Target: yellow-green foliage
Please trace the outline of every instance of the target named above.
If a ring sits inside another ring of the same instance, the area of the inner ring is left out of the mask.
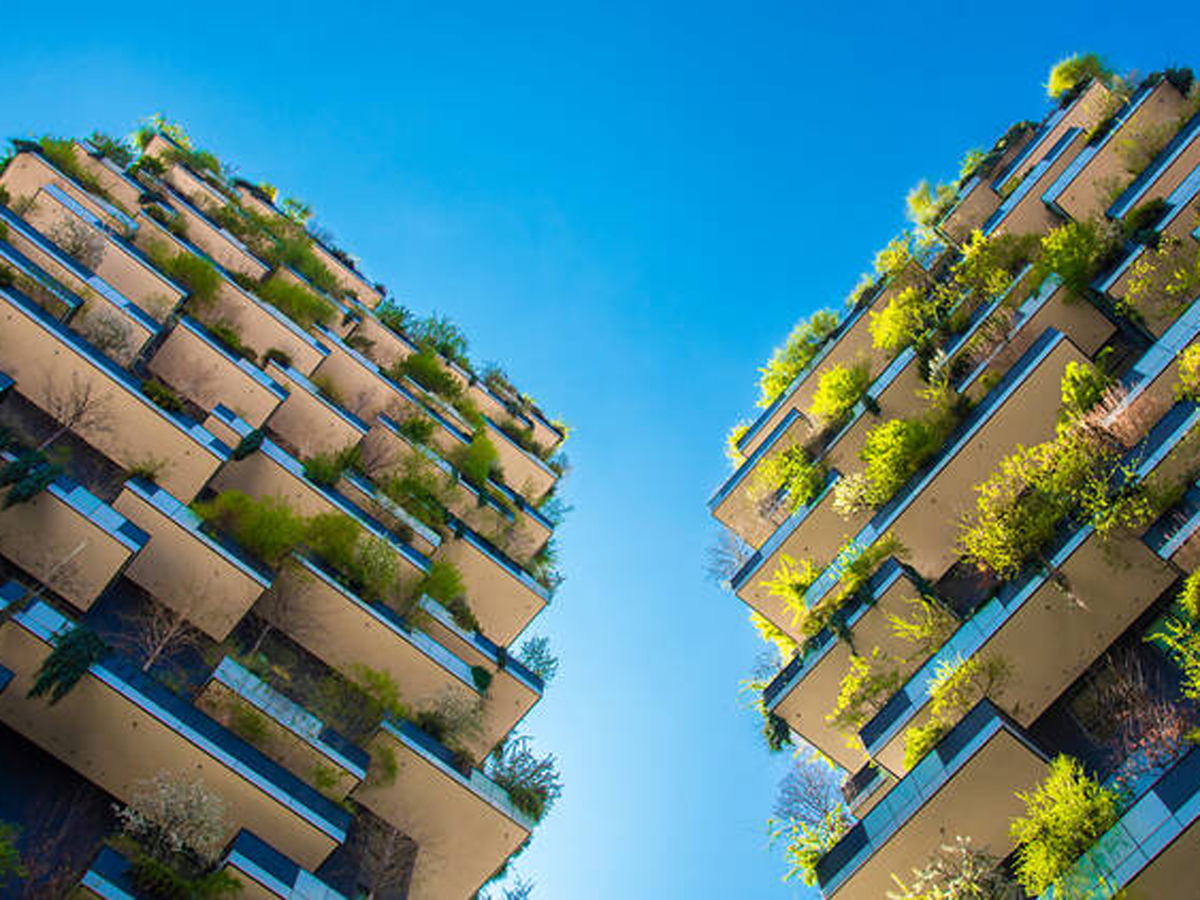
[[[807,886],[817,885],[816,867],[822,857],[834,846],[850,827],[850,818],[844,807],[839,803],[834,809],[827,813],[821,822],[811,826],[793,819],[781,826],[771,822],[770,835],[772,841],[782,838],[789,842],[784,853],[790,867],[783,880],[799,879]]]
[[[306,328],[315,323],[327,324],[333,320],[335,308],[327,301],[302,285],[284,280],[278,276],[270,279],[257,289],[259,296],[277,308],[287,316]]]
[[[826,717],[826,721],[844,733],[853,734],[873,715],[878,712],[903,683],[902,674],[878,647],[874,647],[869,655],[863,656],[854,653],[850,655],[849,666],[840,683],[838,698],[833,711]]]
[[[864,363],[847,366],[837,364],[829,367],[821,375],[809,409],[810,414],[815,418],[824,422],[834,422],[840,419],[854,407],[866,392],[871,382],[869,367]]]
[[[1051,272],[1057,276],[1074,297],[1085,297],[1092,281],[1099,273],[1123,239],[1119,227],[1105,221],[1089,220],[1081,222],[1071,222],[1049,231],[1042,239],[1038,274],[1043,277]]]
[[[995,655],[984,657],[974,656],[941,661],[929,686],[929,701],[930,719],[926,724],[909,728],[905,735],[905,767],[910,768],[916,765],[954,724],[982,698],[994,696],[1008,680],[1011,670],[1006,660]]]
[[[1189,575],[1185,581],[1179,597],[1179,604],[1192,622],[1200,622],[1200,568],[1198,568]]]
[[[778,652],[780,663],[784,664],[794,656],[798,649],[798,644],[787,634],[753,609],[750,613],[750,621],[764,642],[772,645]]]
[[[1084,416],[1102,400],[1111,383],[1111,379],[1089,362],[1068,361],[1061,384],[1062,416],[1065,420],[1078,419]]]
[[[811,461],[802,444],[794,444],[764,460],[756,468],[750,485],[747,490],[752,500],[763,501],[783,489],[786,493],[785,507],[790,513],[812,502],[818,495],[825,481],[826,471],[824,465]]]
[[[1177,390],[1180,397],[1192,400],[1200,400],[1200,344],[1193,344],[1182,353],[1179,360],[1179,384]]]
[[[910,618],[890,613],[886,616],[894,636],[911,644],[915,649],[907,658],[914,661],[923,659],[942,645],[954,632],[958,625],[958,618],[934,597],[920,596],[908,599],[907,603],[912,611]]]
[[[916,341],[936,320],[936,309],[927,299],[927,290],[919,285],[910,285],[894,296],[882,311],[870,313],[869,327],[875,347],[891,354],[897,353]]]
[[[1094,53],[1076,54],[1062,59],[1051,69],[1046,86],[1047,93],[1050,98],[1059,99],[1084,81],[1093,78],[1106,82],[1112,78],[1113,72],[1098,54]]]
[[[1026,891],[1035,897],[1055,884],[1061,889],[1074,863],[1117,821],[1119,814],[1119,797],[1115,791],[1102,786],[1085,772],[1080,761],[1061,754],[1052,761],[1047,778],[1031,792],[1017,794],[1026,805],[1026,814],[1010,823],[1011,836],[1016,843],[1016,877]]]
[[[1187,307],[1200,291],[1200,252],[1192,240],[1163,235],[1156,249],[1146,248],[1131,267],[1128,285],[1124,296],[1116,301],[1117,309],[1128,316],[1155,306],[1162,306],[1162,314],[1170,316]]]
[[[764,408],[769,406],[809,364],[819,351],[825,340],[837,326],[839,320],[836,314],[828,310],[820,310],[797,323],[784,345],[776,349],[771,359],[766,366],[760,369],[760,395],[758,405]]]
[[[876,254],[873,265],[876,273],[882,276],[898,276],[908,267],[909,263],[913,261],[911,236],[906,232],[888,241],[890,242]]]
[[[820,569],[807,559],[801,560],[799,564],[789,555],[783,554],[780,559],[780,563],[770,578],[763,581],[762,585],[767,588],[769,594],[778,597],[784,601],[786,607],[793,617],[792,627],[797,629],[809,614],[804,602],[804,596],[808,588],[816,581],[820,574]]]
[[[733,426],[727,435],[725,453],[731,465],[735,469],[744,463],[746,458],[737,445],[749,430],[749,424],[743,421]]]

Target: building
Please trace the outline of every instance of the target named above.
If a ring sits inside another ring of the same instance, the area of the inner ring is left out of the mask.
[[[531,749],[511,733],[540,698],[555,663],[544,643],[519,639],[559,586],[552,547],[565,431],[495,368],[472,369],[461,332],[444,318],[416,318],[311,223],[303,203],[278,200],[274,188],[231,177],[216,156],[195,146],[179,126],[156,119],[129,143],[104,137],[15,141],[0,173],[0,553],[0,716],[8,743],[37,748],[118,805],[144,803],[157,791],[218,812],[201,839],[166,849],[161,820],[71,837],[90,860],[81,882],[88,897],[185,896],[189,880],[234,875],[245,897],[471,898],[522,849],[559,790],[554,766],[530,766]]]
[[[1185,736],[1197,726],[1200,572],[1200,98],[1190,70],[1169,70],[1138,81],[1117,79],[1085,56],[1055,70],[1069,82],[1041,123],[1016,123],[989,151],[969,154],[957,183],[918,190],[909,199],[916,230],[888,246],[841,316],[821,312],[801,324],[767,367],[760,413],[730,436],[734,470],[709,501],[714,517],[738,539],[728,584],[780,655],[778,669],[758,683],[768,742],[812,747],[839,772],[843,800],[818,817],[782,823],[790,873],[838,900],[931,896],[941,882],[932,865],[959,872],[968,861],[990,879],[988,897],[1179,897],[1200,843],[1200,753]],[[1059,810],[1053,822],[1039,803]]]

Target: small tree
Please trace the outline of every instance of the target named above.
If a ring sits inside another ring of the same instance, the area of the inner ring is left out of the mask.
[[[492,753],[488,763],[488,775],[505,790],[516,807],[535,821],[540,821],[561,795],[562,787],[561,780],[554,757],[550,755],[539,758],[533,753],[527,736],[511,735]]]
[[[1033,791],[1017,795],[1026,805],[1026,814],[1011,822],[1011,832],[1016,845],[1016,873],[1018,882],[1035,897],[1053,885],[1062,887],[1072,866],[1118,819],[1118,793],[1102,786],[1085,772],[1081,763],[1072,757],[1060,755],[1052,762],[1047,778]]]
[[[1053,99],[1060,99],[1069,94],[1078,86],[1091,79],[1095,79],[1107,82],[1113,78],[1113,71],[1098,54],[1091,52],[1083,55],[1075,54],[1060,61],[1051,69],[1046,86],[1048,96]]]
[[[559,663],[558,657],[551,652],[549,644],[549,638],[542,636],[527,639],[522,644],[517,654],[517,659],[525,666],[541,678],[543,684],[549,684],[557,674]]]
[[[54,640],[54,649],[43,662],[27,695],[32,698],[50,693],[49,704],[54,705],[67,695],[84,676],[92,664],[101,660],[109,653],[110,649],[96,634],[84,625],[77,625]]]
[[[147,780],[139,781],[129,803],[117,811],[124,830],[141,843],[147,851],[163,862],[177,853],[192,858],[204,865],[211,865],[219,859],[228,831],[225,802],[199,778],[189,779],[180,773],[164,771]]]
[[[999,859],[984,850],[973,848],[969,838],[957,836],[953,844],[943,845],[924,867],[913,870],[914,881],[907,886],[894,873],[892,877],[900,889],[900,892],[887,892],[888,900],[1024,900],[1024,893],[1006,875]]]
[[[787,840],[785,855],[789,868],[784,877],[785,882],[798,877],[807,886],[817,885],[817,866],[821,859],[841,838],[850,829],[850,816],[844,805],[839,804],[815,825],[794,819],[782,824],[773,820],[768,823],[768,833],[772,844],[779,839]]]
[[[203,634],[189,622],[187,618],[161,603],[148,599],[137,611],[121,615],[122,626],[114,641],[141,663],[141,671],[148,672],[158,663],[170,660],[187,650],[201,646],[205,640]],[[196,596],[199,585],[191,585],[183,593],[189,596]]]
[[[775,820],[803,823],[816,828],[825,822],[843,806],[842,794],[835,770],[825,761],[812,754],[805,757],[797,754],[793,765],[780,781],[774,808]]]
[[[46,374],[43,406],[48,414],[57,421],[59,427],[37,448],[43,451],[68,431],[86,431],[94,434],[110,432],[111,427],[106,398],[95,389],[91,381],[80,378],[78,374],[73,372],[68,384],[63,385],[53,376]]]

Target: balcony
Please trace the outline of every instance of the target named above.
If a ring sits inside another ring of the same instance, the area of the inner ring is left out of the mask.
[[[357,416],[340,406],[336,399],[331,398],[316,384],[291,366],[282,366],[273,360],[267,364],[267,373],[288,390],[288,396],[271,415],[267,423],[270,428],[305,457],[339,451],[350,445],[357,445],[368,432],[369,426]]]
[[[987,237],[1009,234],[1020,235],[1045,232],[1057,225],[1058,221],[1042,200],[1043,193],[1067,168],[1073,158],[1084,146],[1087,140],[1085,128],[1073,127],[1066,130],[1035,165],[1029,169],[984,224],[981,231]]]
[[[1200,812],[1200,751],[1192,749],[1178,761],[1127,809],[1116,823],[1075,865],[1064,879],[1071,896],[1108,898],[1116,896],[1147,899],[1181,896],[1180,891],[1195,878],[1195,860],[1200,850],[1200,828],[1193,827]],[[1052,887],[1042,894],[1040,900],[1067,900],[1067,894],[1058,892]]]
[[[143,187],[126,173],[122,168],[96,150],[90,141],[75,141],[73,148],[76,161],[103,189],[111,197],[126,210],[135,210],[144,191]],[[125,223],[127,231],[130,223]]]
[[[78,436],[125,468],[152,463],[159,466],[158,481],[175,496],[189,502],[228,456],[228,448],[200,426],[155,405],[141,392],[140,385],[118,366],[26,298],[15,292],[0,288],[0,356],[25,397],[60,421],[65,410],[73,413],[85,401],[91,413],[72,429]]]
[[[178,191],[166,184],[162,184],[163,189],[167,196],[171,208],[181,216],[187,230],[188,238],[226,269],[259,281],[266,276],[271,267],[256,256],[239,239],[216,222]]]
[[[1200,481],[1190,485],[1178,503],[1155,523],[1144,537],[1146,543],[1161,559],[1173,561],[1182,571],[1191,571],[1200,566]]]
[[[287,265],[280,265],[270,279],[278,279],[289,284],[303,288],[326,303],[335,311],[335,315],[327,329],[344,338],[352,331],[358,315],[351,307],[319,287],[299,272]]]
[[[249,558],[236,546],[224,542],[203,531],[200,518],[164,489],[139,478],[130,478],[113,506],[150,535],[149,543],[127,568],[126,575],[162,602],[219,642],[224,640],[262,593],[272,585],[273,573]]]
[[[1026,123],[1027,127],[1015,137],[1005,136],[1008,141],[996,159],[997,148],[993,150],[988,159],[995,158],[995,162],[990,164],[987,174],[974,176],[959,187],[957,200],[939,223],[939,230],[955,243],[960,244],[966,241],[974,230],[980,227],[995,210],[1002,199],[989,179],[990,172],[1004,172],[1035,137],[1031,123]]]
[[[459,900],[476,892],[533,831],[534,823],[513,806],[505,791],[477,769],[465,774],[458,769],[453,756],[444,746],[408,722],[385,722],[371,743],[390,749],[397,757],[399,772],[392,785],[366,783],[354,792],[354,798],[414,840],[420,848],[408,895],[411,900]]]
[[[796,656],[774,678],[763,692],[763,701],[768,709],[788,722],[793,730],[843,768],[853,771],[865,762],[861,748],[850,746],[844,734],[828,723],[825,718],[836,706],[841,680],[848,670],[851,646],[826,628],[809,644],[807,652]],[[856,600],[845,618],[845,627],[859,652],[865,654],[877,646],[891,658],[899,660],[911,654],[913,647],[895,636],[888,621],[888,615],[907,616],[911,614],[907,601],[920,595],[922,590],[914,573],[890,558],[869,581],[862,600]],[[919,660],[898,668],[903,673],[911,672]]]
[[[184,164],[175,162],[168,167],[161,179],[178,192],[184,195],[197,207],[201,209],[215,208],[219,209],[225,206],[229,198],[200,175]]]
[[[773,435],[784,419],[794,412],[799,414],[810,406],[818,382],[817,373],[833,365],[852,365],[861,361],[869,365],[872,379],[880,373],[888,362],[873,349],[873,342],[869,327],[869,312],[878,312],[886,307],[898,289],[890,284],[876,291],[871,301],[851,312],[843,319],[805,370],[798,375],[784,392],[771,403],[758,417],[738,443],[738,450],[749,459],[768,435]]]
[[[1127,393],[1111,416],[1127,413],[1134,420],[1153,421],[1161,417],[1175,403],[1175,387],[1178,382],[1178,358],[1185,349],[1200,339],[1200,300],[1196,300],[1167,329],[1162,335],[1122,378],[1122,386]]]
[[[111,581],[146,544],[150,537],[134,523],[66,476],[61,476],[31,500],[0,511],[0,553],[41,581],[47,583],[60,595],[80,609],[87,610]],[[13,458],[11,454],[0,452],[0,467]],[[11,488],[0,488],[1,496]]]
[[[223,267],[190,241],[179,237],[155,219],[147,216],[142,218],[137,240],[144,251],[156,243],[174,254],[185,252],[204,258],[216,268],[221,280],[212,310],[192,310],[212,322],[224,322],[237,332],[241,341],[263,359],[271,349],[284,352],[291,361],[291,365],[305,375],[310,374],[330,351],[277,309],[241,287]]]
[[[1152,233],[1156,236],[1168,236],[1181,239],[1191,248],[1189,237],[1196,224],[1194,202],[1200,194],[1200,164],[1191,169],[1165,198],[1168,210],[1155,226]],[[1095,285],[1096,289],[1114,298],[1123,298],[1127,292],[1135,264],[1150,252],[1146,243],[1136,245],[1115,269]],[[1157,335],[1165,325],[1151,321],[1151,326]]]
[[[54,317],[70,323],[72,328],[86,338],[100,328],[121,336],[120,341],[109,335],[104,351],[123,366],[129,365],[160,329],[160,324],[135,304],[97,275],[82,267],[26,222],[0,205],[0,223],[6,230],[7,238],[0,241],[0,258],[12,269],[38,286],[42,295],[41,305]]]
[[[896,356],[871,384],[866,397],[851,410],[845,421],[817,431],[806,415],[798,410],[791,410],[709,500],[709,508],[715,517],[754,547],[761,548],[764,542],[786,524],[774,515],[762,515],[761,506],[750,494],[754,473],[764,460],[794,444],[803,442],[812,456],[821,456],[827,465],[844,472],[859,465],[859,455],[869,430],[887,418],[914,415],[921,407],[917,392],[924,386],[913,350],[909,348]]]
[[[891,531],[909,552],[911,565],[927,579],[936,582],[957,559],[955,544],[959,517],[974,503],[973,488],[983,473],[990,473],[1018,444],[1031,445],[1049,439],[1054,434],[1061,394],[1061,379],[1068,362],[1085,362],[1083,354],[1062,334],[1047,328],[972,411],[937,456],[880,509],[806,593],[805,602],[810,609],[835,587],[846,563]]]
[[[496,546],[461,522],[450,521],[454,538],[443,543],[437,558],[454,563],[462,574],[472,609],[480,623],[482,631],[502,646],[508,646],[524,628],[549,602],[550,592]]]
[[[996,701],[1023,725],[1030,725],[1173,582],[1175,574],[1137,537],[1115,534],[1106,546],[1089,526],[1068,525],[1045,555],[1057,578],[1039,564],[1031,567],[982,605],[859,733],[870,755],[893,772],[903,772],[904,731],[927,722],[930,686],[939,667],[975,656],[998,656],[1010,662],[1013,670]],[[1139,480],[1160,469],[1200,419],[1198,410],[1182,404],[1125,458],[1134,479]]]
[[[1185,123],[1166,146],[1150,164],[1124,191],[1108,210],[1106,215],[1111,219],[1120,220],[1136,207],[1155,199],[1166,199],[1200,163],[1200,113]]]
[[[325,265],[342,289],[367,307],[374,309],[383,300],[383,294],[359,272],[336,255],[320,241],[314,238],[311,245],[311,249],[320,262]]]
[[[20,141],[18,151],[0,177],[0,183],[14,199],[34,198],[49,185],[69,196],[73,201],[86,209],[90,215],[104,221],[107,227],[123,233],[131,232],[137,227],[128,214],[113,204],[87,191],[71,177],[60,170],[44,155],[38,145]],[[83,155],[81,149],[76,145],[76,157]]]
[[[348,813],[170,691],[116,655],[94,664],[69,694],[54,706],[25,698],[39,667],[48,654],[52,638],[74,627],[71,622],[40,601],[26,611],[15,613],[0,629],[0,661],[14,673],[13,684],[0,695],[0,719],[72,767],[117,798],[128,801],[140,782],[163,770],[188,772],[203,779],[225,802],[231,838],[241,828],[270,834],[279,848],[305,867],[314,868],[345,839],[350,817]]]
[[[238,409],[243,417],[254,426],[260,426],[289,396],[285,388],[248,360],[234,354],[222,344],[198,321],[183,315],[147,365],[149,370],[204,410],[210,410],[221,402]]]
[[[1101,138],[1090,141],[1043,195],[1043,201],[1061,215],[1080,222],[1102,213],[1105,193],[1102,186],[1113,181],[1121,182],[1131,180],[1126,170],[1121,147],[1121,141],[1141,139],[1149,132],[1176,120],[1183,112],[1185,100],[1176,88],[1163,78],[1155,84],[1144,84],[1116,114],[1111,125]]]
[[[263,723],[262,739],[257,743],[272,759],[311,785],[316,781],[316,772],[328,773],[323,794],[337,801],[344,800],[351,790],[365,779],[369,762],[367,753],[330,728],[320,719],[276,690],[232,658],[227,656],[222,659],[197,697],[196,706],[224,724],[233,706],[249,711]]]
[[[96,259],[76,259],[83,268],[94,268],[96,274],[158,322],[164,322],[187,295],[187,290],[164,275],[132,244],[112,230],[94,213],[55,184],[47,184],[37,193],[35,206],[25,218],[32,226],[62,247],[62,240],[54,235],[87,236],[89,241],[95,239],[98,252]]]
[[[388,497],[366,478],[350,470],[344,470],[336,487],[339,492],[360,508],[382,523],[393,533],[406,535],[406,539],[413,547],[426,556],[435,554],[442,544],[442,536]]]
[[[493,419],[484,414],[488,436],[497,450],[505,482],[510,483],[515,491],[533,502],[541,498],[554,486],[559,474],[533,452],[527,450],[506,434]]]
[[[338,893],[301,867],[247,830],[241,830],[231,843],[220,866],[242,882],[237,896],[243,900],[345,900],[344,896]],[[139,895],[130,877],[130,862],[124,855],[110,846],[104,846],[95,857],[80,884],[85,896],[113,900],[137,900]]]
[[[887,792],[818,863],[816,871],[823,896],[855,900],[877,900],[896,887],[891,873],[906,873],[921,866],[952,835],[970,835],[974,845],[1002,858],[1014,847],[1009,832],[1009,820],[1025,811],[1017,792],[1031,790],[1047,772],[1047,758],[1020,729],[985,699],[972,709],[929,754]]]

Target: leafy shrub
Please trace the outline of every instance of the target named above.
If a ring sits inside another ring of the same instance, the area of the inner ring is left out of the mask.
[[[804,597],[808,589],[820,575],[820,569],[807,559],[801,560],[799,564],[789,555],[781,553],[780,562],[770,578],[761,582],[770,595],[778,597],[783,600],[786,608],[793,616],[793,628],[798,628],[808,615],[808,609],[805,604]]]
[[[1161,315],[1172,317],[1191,303],[1200,291],[1200,255],[1193,241],[1163,235],[1154,249],[1147,248],[1132,265],[1126,293],[1114,303],[1118,311],[1127,316],[1134,316],[1147,307],[1162,306]]]
[[[1060,418],[1067,421],[1080,419],[1101,402],[1111,385],[1111,379],[1091,363],[1071,361],[1067,363],[1061,385],[1062,403]]]
[[[118,814],[124,830],[139,841],[156,860],[170,859],[176,854],[185,854],[210,866],[217,861],[224,847],[227,824],[225,803],[219,795],[210,791],[200,777],[190,780],[181,774],[163,771],[152,778],[139,782],[129,802]]]
[[[83,625],[78,625],[55,639],[53,650],[42,663],[35,677],[34,683],[26,695],[31,699],[49,693],[49,705],[54,705],[69,693],[84,675],[92,664],[101,660],[111,651],[108,645],[94,632]]]
[[[242,342],[241,335],[236,328],[225,320],[208,325],[209,334],[235,356],[245,359],[253,363],[257,363],[257,355],[253,349],[247,346]]]
[[[1038,281],[1048,273],[1056,274],[1071,294],[1078,298],[1086,297],[1093,279],[1111,263],[1115,254],[1120,251],[1122,239],[1119,227],[1111,223],[1091,220],[1082,222],[1071,222],[1049,231],[1042,239]]]
[[[786,498],[784,505],[789,513],[809,504],[816,499],[822,488],[826,477],[826,471],[823,465],[810,459],[802,444],[794,444],[762,461],[755,470],[748,492],[751,499],[761,502],[770,499],[782,492]]]
[[[97,153],[111,161],[120,168],[125,168],[133,162],[134,157],[133,153],[125,139],[117,139],[97,130],[90,135],[88,140]]]
[[[958,618],[933,596],[918,596],[907,601],[912,610],[911,618],[890,613],[886,616],[893,635],[913,645],[915,649],[907,658],[912,661],[922,660],[942,646],[958,627]]]
[[[1095,53],[1088,53],[1082,55],[1076,54],[1059,61],[1050,71],[1046,87],[1048,96],[1052,99],[1061,99],[1071,95],[1075,89],[1091,79],[1108,82],[1113,77],[1113,73],[1100,56]]]
[[[898,353],[915,342],[935,323],[937,316],[936,306],[929,302],[926,291],[922,286],[910,285],[894,296],[883,310],[870,313],[869,327],[875,347],[891,354]]]
[[[245,551],[273,566],[277,565],[304,540],[307,524],[305,519],[294,511],[281,499],[268,497],[259,501],[239,491],[225,491],[212,500],[194,505],[194,511],[210,526],[229,533]]]
[[[447,358],[469,368],[469,360],[467,356],[468,346],[467,338],[460,328],[447,317],[435,313],[414,324],[413,331],[418,343],[428,345]]]
[[[851,653],[848,668],[840,683],[838,698],[833,711],[826,717],[826,721],[844,733],[853,734],[884,705],[903,683],[902,674],[881,651],[879,647],[874,647],[868,656]]]
[[[1053,885],[1061,886],[1072,865],[1116,822],[1119,815],[1119,798],[1115,791],[1103,787],[1086,773],[1078,760],[1062,754],[1053,760],[1047,778],[1031,792],[1017,794],[1026,805],[1026,814],[1011,822],[1011,833],[1016,845],[1016,878],[1029,894],[1038,895]]]
[[[197,306],[206,307],[215,299],[220,289],[222,281],[220,274],[208,260],[186,251],[173,253],[164,245],[156,243],[151,246],[148,252],[156,266],[171,279],[181,284],[188,289],[190,298]]]
[[[411,310],[389,299],[375,309],[375,314],[380,322],[395,333],[404,336],[408,336],[418,320]]]
[[[907,216],[914,224],[923,228],[929,228],[935,225],[953,204],[957,195],[955,188],[947,184],[939,184],[934,187],[926,180],[922,179],[907,195],[906,200]],[[981,159],[983,154],[977,150]]]
[[[468,445],[457,447],[447,454],[450,461],[464,478],[474,485],[481,487],[485,485],[491,475],[499,470],[499,454],[491,440],[483,432],[476,432]]]
[[[843,805],[837,804],[819,823],[813,824],[792,819],[782,826],[773,826],[770,832],[772,842],[781,838],[788,840],[785,855],[789,868],[784,877],[785,881],[797,878],[809,886],[815,886],[817,882],[816,868],[822,857],[837,844],[840,839],[850,829],[851,820],[847,811]]]
[[[335,308],[326,300],[302,285],[287,281],[277,276],[268,280],[257,288],[258,295],[264,300],[273,305],[303,328],[309,328],[315,323],[327,325],[334,319]]]
[[[423,415],[415,414],[403,418],[398,424],[398,429],[403,436],[415,443],[428,446],[432,438],[435,426],[432,419]]]
[[[240,439],[236,447],[234,447],[230,455],[231,459],[238,461],[244,459],[256,451],[261,447],[265,435],[262,428],[256,428],[249,432]]]
[[[736,469],[744,463],[746,458],[737,445],[749,430],[749,424],[743,421],[732,427],[728,433],[726,439],[725,454],[731,466]]]
[[[930,720],[924,725],[911,727],[905,734],[905,768],[912,768],[924,757],[964,714],[985,697],[992,697],[1003,688],[1011,673],[1011,666],[1000,656],[981,657],[976,655],[965,659],[958,657],[952,660],[943,660],[937,667],[929,689]]]
[[[19,504],[30,501],[56,480],[62,469],[48,460],[44,453],[33,451],[23,451],[17,455],[16,459],[0,468],[0,487],[12,485],[4,498],[2,508],[6,509]]]
[[[870,369],[866,364],[858,364],[847,367],[839,364],[830,367],[822,373],[812,400],[809,411],[815,418],[827,422],[834,422],[839,420],[853,408],[865,394],[871,382]]]
[[[493,680],[493,675],[487,668],[477,665],[471,666],[472,679],[477,689],[482,693],[486,693]]]
[[[395,381],[407,376],[424,388],[453,402],[462,394],[461,384],[443,363],[431,345],[425,344],[420,349],[395,363],[388,372]]]
[[[361,451],[357,445],[351,444],[337,451],[328,451],[316,454],[304,461],[304,476],[314,483],[326,487],[333,487],[346,469],[357,469],[361,467]]]
[[[173,389],[154,378],[150,378],[142,382],[142,392],[156,405],[172,413],[181,414],[185,412],[187,408],[183,400]]]
[[[506,740],[490,755],[488,762],[488,776],[506,790],[514,806],[536,822],[541,820],[561,794],[562,788],[561,779],[553,756],[537,757],[531,749],[528,736],[513,735]]]
[[[783,346],[777,348],[766,366],[760,369],[760,396],[757,406],[768,407],[810,363],[839,322],[837,315],[830,310],[820,310],[797,323]]]
[[[53,165],[91,193],[104,197],[107,193],[96,179],[81,166],[75,154],[73,139],[44,136],[37,141],[42,154]]]
[[[907,886],[894,874],[893,879],[902,890],[898,893],[888,892],[888,900],[1025,900],[1025,895],[1009,878],[1000,860],[985,851],[972,848],[969,839],[957,836],[954,843],[942,845],[927,865],[913,871],[915,880]]]
[[[1183,351],[1179,358],[1179,383],[1176,390],[1181,398],[1195,401],[1200,399],[1200,344],[1192,344]]]

